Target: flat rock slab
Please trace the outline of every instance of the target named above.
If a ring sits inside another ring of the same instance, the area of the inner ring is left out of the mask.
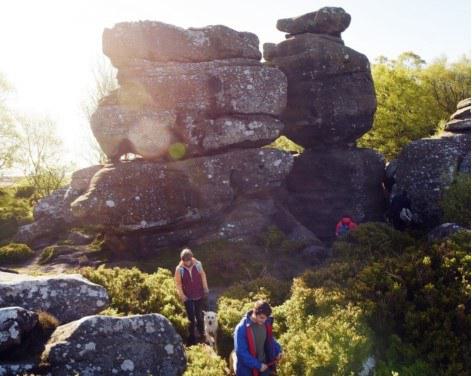
[[[292,34],[304,33],[308,32],[313,33],[321,33],[333,35],[338,35],[342,32],[347,29],[351,21],[351,16],[345,12],[343,8],[335,7],[324,7],[317,11],[308,13],[298,17],[282,19],[278,20],[276,26],[278,30]]]
[[[18,306],[33,311],[43,310],[55,316],[60,322],[65,323],[89,315],[94,314],[106,308],[109,300],[106,290],[102,287],[89,281],[78,274],[68,274],[37,276],[0,272],[0,307]]]
[[[141,21],[139,22],[125,22],[116,24],[113,28],[104,30],[103,37],[103,51],[111,60],[114,66],[121,67],[129,64],[130,59],[137,58],[153,61],[167,62],[171,61],[180,62],[197,62],[233,58],[244,58],[260,60],[261,56],[259,49],[259,39],[255,34],[247,32],[239,32],[223,25],[216,25],[199,28],[184,29],[173,25],[155,21]]]
[[[280,186],[292,167],[293,157],[288,153],[276,149],[263,148],[259,149],[246,149],[212,156],[195,158],[176,162],[162,163],[139,161],[107,165],[94,176],[89,190],[71,204],[74,215],[81,221],[88,224],[99,224],[129,231],[153,228],[165,228],[169,231],[169,226],[178,226],[208,218],[229,207],[236,197],[267,192]]]
[[[5,308],[0,308],[0,352],[8,349],[13,346],[21,344],[22,337],[33,329],[37,322],[38,316],[35,312],[29,311],[20,307],[7,307]]]
[[[103,100],[104,104],[129,105],[139,108],[150,106],[160,111],[197,112],[213,115],[238,114],[258,114],[279,115],[285,107],[286,103],[287,80],[284,74],[277,68],[263,66],[259,63],[249,66],[246,61],[222,61],[195,63],[175,63],[163,64],[141,61],[120,70],[117,77],[121,88]]]
[[[159,314],[148,314],[123,317],[97,316],[89,316],[57,328],[49,341],[43,354],[43,360],[49,363],[53,374],[58,376],[73,375],[97,375],[101,374],[114,375],[156,375],[169,376],[180,375],[185,371],[186,361],[182,340],[170,323],[165,317]]]
[[[147,160],[169,159],[176,147],[182,148],[180,157],[199,156],[240,147],[257,147],[269,144],[279,136],[283,128],[282,121],[267,115],[232,115],[222,116],[215,119],[208,119],[197,115],[188,114],[178,117],[171,111],[156,111],[151,108],[139,109],[122,105],[100,106],[92,117],[91,123],[94,134],[102,149],[111,160],[118,160],[120,156],[129,153],[137,154]]]

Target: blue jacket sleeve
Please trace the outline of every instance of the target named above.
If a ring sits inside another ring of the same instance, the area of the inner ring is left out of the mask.
[[[234,348],[238,358],[238,361],[241,361],[246,367],[260,369],[262,364],[259,360],[250,354],[247,342],[245,329],[244,325],[238,325],[235,331],[234,336]]]
[[[280,344],[276,341],[274,337],[272,337],[275,351],[274,356],[277,357],[282,351]]]

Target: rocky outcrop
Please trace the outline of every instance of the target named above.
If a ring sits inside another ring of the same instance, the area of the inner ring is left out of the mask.
[[[124,317],[96,316],[90,316],[58,327],[53,334],[43,354],[43,361],[49,363],[53,375],[96,375],[100,374],[121,375],[145,375],[149,374],[166,376],[181,375],[185,370],[186,362],[182,340],[170,323],[164,316],[157,314],[149,314]]]
[[[232,148],[258,147],[271,142],[280,135],[282,124],[276,117],[282,112],[286,104],[286,78],[280,70],[262,65],[257,36],[251,33],[239,32],[220,25],[196,29],[184,29],[159,22],[141,22],[116,24],[114,28],[105,30],[103,38],[103,49],[118,69],[119,88],[101,101],[91,120],[91,127],[96,138],[106,155],[114,160],[127,153],[137,154],[148,160],[178,159],[224,152]],[[175,147],[180,150],[176,159],[174,151]]]
[[[419,217],[421,223],[430,228],[440,224],[442,213],[440,206],[440,200],[444,192],[451,184],[459,171],[463,161],[468,158],[470,162],[470,133],[458,134],[449,133],[437,138],[430,138],[413,141],[402,150],[398,157],[398,166],[395,175],[395,184],[392,190],[392,196],[405,190],[412,203],[412,209]]]
[[[327,240],[333,237],[336,224],[341,217],[347,214],[351,216],[358,222],[375,221],[382,220],[382,215],[385,210],[384,196],[380,186],[384,173],[384,161],[381,155],[369,149],[356,149],[333,148],[328,150],[308,150],[295,159],[294,167],[287,179],[287,188],[289,193],[288,206],[291,213],[303,224],[323,240]]]
[[[382,156],[371,150],[354,148],[354,142],[372,127],[376,104],[375,92],[368,59],[362,54],[344,45],[340,35],[349,25],[351,18],[342,8],[324,8],[295,18],[278,20],[277,29],[290,33],[286,40],[276,44],[264,44],[264,57],[269,65],[281,69],[288,78],[287,106],[281,117],[285,125],[283,132],[288,138],[305,147],[304,153],[295,158],[294,167],[287,178],[288,198],[288,208],[297,220],[323,240],[334,238],[336,224],[342,215],[349,215],[357,222],[381,220],[385,207],[381,183],[384,176],[384,161]],[[305,251],[309,254],[318,254],[321,250],[314,246]]]
[[[51,314],[63,323],[78,319],[84,316],[94,314],[106,308],[108,304],[108,295],[104,288],[87,280],[79,275],[70,274],[39,276],[35,277],[26,275],[0,272],[0,307],[7,307],[18,306],[33,311],[43,310]]]
[[[471,112],[471,99],[467,98],[459,102],[457,106],[457,111],[453,114],[451,116],[448,122],[445,127],[445,131],[456,133],[461,133],[470,132]]]
[[[349,26],[352,17],[341,8],[333,7],[325,7],[316,11],[297,17],[278,20],[276,26],[278,30],[292,34],[309,33],[317,33],[338,36]]]
[[[70,203],[78,197],[88,188],[91,178],[102,166],[93,166],[91,167],[79,170],[72,174],[70,186],[56,190],[50,195],[40,200],[34,208],[33,212],[34,222],[20,227],[14,239],[15,242],[27,244],[34,248],[38,248],[46,246],[53,243],[59,235],[74,225],[74,220],[70,208]]]
[[[280,186],[292,165],[292,158],[289,154],[273,149],[264,148],[241,151],[168,163],[141,162],[123,163],[107,166],[95,176],[88,192],[72,204],[73,213],[85,222],[118,227],[123,230],[132,230],[163,227],[177,223],[187,223],[207,219],[219,212],[228,209],[237,197],[260,193]]]
[[[284,134],[295,142],[307,148],[329,145],[346,145],[352,143],[372,127],[376,104],[375,92],[368,59],[364,55],[345,46],[339,34],[349,26],[350,16],[341,8],[323,8],[318,11],[292,19],[279,20],[277,25],[279,29],[293,34],[286,40],[278,44],[264,44],[264,57],[270,66],[278,67],[286,74],[288,81],[288,90],[287,107],[281,116],[285,124]]]
[[[258,37],[254,34],[246,32],[239,32],[222,25],[214,25],[201,28],[193,28],[185,29],[161,22],[151,21],[143,21],[139,22],[124,22],[116,24],[112,29],[105,29],[103,36],[103,51],[111,60],[114,66],[120,67],[129,65],[131,61],[138,59],[161,62],[197,62],[237,58],[253,59],[259,61],[261,57]]]
[[[21,344],[22,337],[33,329],[37,322],[38,318],[37,314],[20,307],[9,307],[5,308],[0,308],[0,352],[8,349],[13,346]]]

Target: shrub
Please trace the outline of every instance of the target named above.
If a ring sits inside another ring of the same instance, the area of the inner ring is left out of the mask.
[[[168,318],[179,333],[185,338],[188,336],[187,329],[188,322],[183,305],[177,297],[175,290],[174,278],[168,270],[159,268],[155,273],[151,274],[143,273],[134,267],[130,269],[122,268],[106,268],[101,266],[95,269],[89,267],[81,269],[81,274],[88,279],[105,287],[107,291],[111,301],[110,307],[116,310],[115,312],[119,314],[134,314],[159,313]]]
[[[187,368],[183,376],[219,376],[227,374],[226,362],[221,358],[208,346],[200,344],[187,348]]]
[[[279,367],[278,375],[346,375],[357,373],[361,368],[363,362],[369,355],[372,349],[371,331],[363,320],[363,314],[361,308],[346,302],[342,292],[323,289],[313,289],[306,287],[301,279],[296,279],[293,285],[291,298],[282,305],[274,308],[275,326],[275,334],[282,346],[284,354],[284,358]]]
[[[23,198],[28,199],[33,196],[33,195],[35,192],[36,191],[34,186],[26,185],[21,185],[16,187],[15,197],[18,198]]]
[[[458,174],[449,188],[444,192],[440,203],[443,211],[443,222],[449,222],[456,223],[466,228],[470,228],[471,222],[470,223],[471,214],[470,210],[471,200],[471,178],[469,174]]]
[[[32,221],[32,206],[28,200],[21,198],[15,198],[15,188],[4,188],[0,190],[1,194],[0,195],[0,243],[7,243],[16,233],[18,229],[18,226]]]
[[[20,263],[25,261],[29,259],[34,256],[34,253],[27,244],[10,243],[4,246],[0,247],[0,263]]]

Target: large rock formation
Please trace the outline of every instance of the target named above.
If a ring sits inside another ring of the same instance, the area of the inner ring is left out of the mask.
[[[49,341],[43,354],[43,361],[49,363],[53,375],[132,375],[159,375],[166,376],[181,375],[185,370],[186,362],[182,340],[170,323],[165,317],[159,314],[149,314],[124,317],[96,316],[89,316],[57,328]]]
[[[446,127],[451,132],[445,132],[439,136],[413,141],[401,151],[395,163],[396,168],[392,177],[395,183],[392,189],[392,196],[405,190],[412,203],[412,209],[419,217],[419,221],[427,228],[432,228],[440,224],[442,219],[442,210],[440,206],[440,201],[443,194],[451,184],[458,173],[470,174],[470,159],[471,155],[470,146],[471,141],[470,134],[470,100],[465,100],[459,103],[459,111],[464,110],[458,121],[456,112]],[[457,126],[461,123],[465,126]],[[469,107],[467,112],[467,102]]]
[[[281,116],[285,126],[283,132],[288,138],[305,147],[303,154],[295,158],[294,167],[288,178],[288,208],[297,219],[322,239],[328,240],[333,237],[336,223],[342,215],[351,215],[356,222],[381,220],[384,209],[384,199],[381,184],[384,173],[384,162],[382,156],[371,150],[354,148],[354,142],[372,127],[376,104],[375,92],[368,59],[364,55],[345,46],[339,34],[349,26],[351,18],[342,8],[324,8],[295,18],[278,20],[277,29],[290,33],[285,41],[277,44],[264,44],[264,56],[270,66],[278,67],[286,74],[288,81],[287,107]]]
[[[118,249],[155,249],[164,246],[208,241],[218,239],[246,239],[255,237],[275,220],[283,208],[274,203],[274,193],[282,188],[293,163],[292,155],[278,150],[260,147],[274,141],[281,133],[284,125],[278,118],[286,106],[287,79],[282,71],[261,64],[257,36],[218,26],[187,30],[157,22],[147,22],[121,23],[103,33],[103,49],[117,68],[120,87],[102,100],[91,120],[91,127],[101,147],[113,163],[106,166],[95,175],[87,191],[71,204],[73,215],[81,223],[105,226],[107,243]],[[119,157],[126,153],[135,153],[142,158],[131,162],[120,162]],[[293,219],[289,228],[303,227]]]
[[[345,46],[339,34],[349,25],[350,17],[342,8],[323,8],[318,11],[288,20],[278,20],[278,29],[292,33],[286,40],[278,44],[264,44],[264,57],[270,66],[276,66],[284,72],[288,79],[288,100],[287,107],[282,116],[285,126],[284,133],[291,139],[302,146],[310,148],[315,146],[352,143],[371,128],[376,107],[375,93],[368,59],[363,55]]]
[[[7,307],[18,306],[33,311],[43,310],[51,314],[63,323],[78,319],[84,316],[94,314],[106,308],[108,304],[108,295],[104,288],[87,280],[79,275],[56,275],[38,276],[36,277],[11,273],[0,272],[0,307]]]
[[[357,149],[333,148],[322,152],[315,150],[307,150],[295,160],[294,167],[287,180],[287,187],[289,192],[288,207],[295,216],[321,239],[329,239],[333,237],[334,229],[339,218],[347,214],[352,216],[358,222],[381,220],[384,209],[384,196],[380,186],[384,173],[384,161],[381,155],[370,149]]]

